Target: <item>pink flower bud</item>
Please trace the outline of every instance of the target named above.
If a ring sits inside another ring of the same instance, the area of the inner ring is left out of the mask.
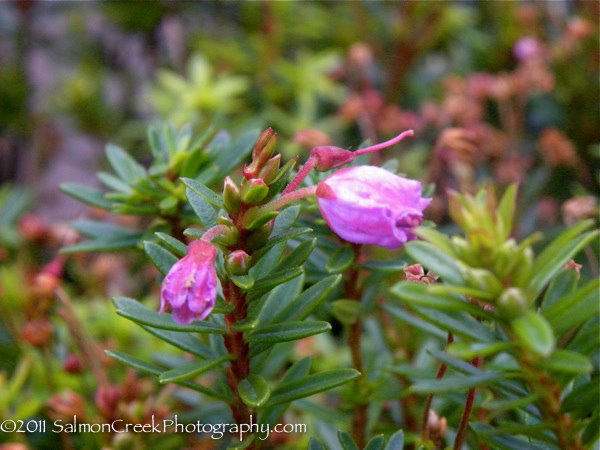
[[[416,238],[412,230],[423,222],[423,211],[430,203],[431,199],[421,197],[421,183],[395,175],[381,168],[372,166],[357,166],[339,170],[318,185],[316,192],[319,207],[330,228],[339,236],[349,242],[360,244],[370,244],[394,249],[402,247],[405,242]]]
[[[215,268],[215,261],[217,254],[215,247],[209,242],[201,240],[195,240],[188,245],[187,255],[174,264],[162,283],[160,312],[168,312],[172,311],[174,320],[181,324],[188,324],[195,320],[202,320],[208,316],[214,306],[217,294],[217,276]]]
[[[524,61],[533,59],[541,57],[543,54],[543,48],[541,43],[536,38],[530,37],[525,37],[517,41],[513,48],[513,52],[516,58],[520,61]]]

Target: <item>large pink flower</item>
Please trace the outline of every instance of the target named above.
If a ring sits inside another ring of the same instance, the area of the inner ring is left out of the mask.
[[[423,222],[423,211],[432,200],[421,196],[421,183],[417,181],[395,175],[381,168],[372,166],[357,166],[339,170],[318,185],[316,192],[318,204],[322,214],[332,230],[343,239],[352,243],[376,245],[392,249],[401,248],[405,242],[416,238],[412,230]]]
[[[188,245],[187,255],[173,265],[162,284],[160,312],[172,312],[174,320],[181,324],[188,324],[195,320],[201,320],[207,317],[214,307],[217,294],[217,276],[215,268],[215,261],[217,254],[215,247],[209,242],[201,240],[195,240]]]

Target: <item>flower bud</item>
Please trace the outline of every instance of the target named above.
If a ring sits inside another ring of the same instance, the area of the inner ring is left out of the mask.
[[[315,170],[320,171],[324,171],[345,165],[353,160],[356,155],[352,152],[339,147],[329,146],[321,146],[314,148],[311,152],[310,157],[316,161]]]
[[[244,183],[240,191],[241,200],[247,204],[257,204],[261,202],[267,195],[269,191],[268,187],[262,179],[258,178],[252,178]]]
[[[234,227],[230,227],[228,230],[214,238],[214,242],[222,245],[226,247],[231,247],[237,244],[239,237],[239,233],[238,229]]]
[[[26,323],[21,333],[22,338],[31,345],[35,347],[44,347],[49,343],[52,337],[53,330],[51,322],[46,319],[39,319],[37,320],[33,320]]]
[[[80,360],[77,356],[73,354],[69,354],[65,360],[63,364],[63,367],[65,371],[69,373],[76,374],[81,373],[82,369],[81,361]]]
[[[78,420],[84,421],[86,416],[85,400],[78,394],[70,390],[66,391],[66,392],[52,396],[48,401],[48,416],[54,420],[71,420],[75,415]]]
[[[203,320],[213,309],[217,294],[217,276],[215,266],[215,262],[217,254],[215,247],[209,242],[201,240],[194,240],[188,246],[187,255],[174,264],[162,283],[160,312],[172,311],[174,320],[181,324],[188,324],[195,320]]]
[[[272,158],[267,161],[264,166],[261,170],[259,174],[259,178],[263,179],[266,184],[270,186],[277,176],[279,170],[281,159],[281,155],[279,154]]]
[[[228,257],[226,263],[226,268],[228,272],[232,275],[242,275],[246,274],[249,268],[250,261],[250,257],[247,253],[242,250],[236,250],[231,253]]]
[[[224,181],[223,196],[223,204],[227,212],[234,214],[238,212],[240,208],[241,202],[239,189],[237,186],[229,176],[227,176]]]
[[[401,248],[407,241],[417,238],[412,230],[423,222],[423,211],[430,203],[431,199],[421,197],[421,183],[395,175],[381,168],[372,166],[357,166],[339,170],[318,185],[316,192],[318,204],[322,214],[329,226],[338,236],[352,243],[376,245],[392,249]]]
[[[497,302],[498,312],[503,316],[509,319],[513,319],[525,313],[527,309],[528,302],[525,294],[521,289],[512,287],[502,292]]]
[[[266,162],[273,154],[277,135],[271,128],[267,128],[258,138],[252,152],[252,161],[249,165],[244,167],[243,172],[246,179],[256,178]]]
[[[465,271],[466,275],[465,277],[468,285],[473,288],[477,289],[497,295],[502,291],[502,285],[495,275],[488,270],[482,269],[469,268]]]
[[[99,386],[94,397],[96,407],[100,413],[105,418],[113,418],[119,402],[121,398],[121,393],[119,388],[114,385]]]

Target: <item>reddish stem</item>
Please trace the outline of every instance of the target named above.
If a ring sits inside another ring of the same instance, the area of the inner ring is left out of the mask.
[[[306,162],[300,169],[294,178],[282,192],[282,196],[283,195],[293,192],[307,176],[317,163],[316,158],[310,157]]]
[[[421,434],[422,441],[426,441],[429,437],[428,429],[427,425],[432,402],[433,398],[433,394],[430,394],[427,398],[425,405],[422,421]],[[445,375],[447,368],[446,363],[442,363],[439,368],[436,374],[436,379],[441,379]],[[447,339],[446,350],[450,344],[454,342],[453,334],[449,332],[447,335]]]
[[[475,388],[471,388],[468,392],[463,413],[460,422],[455,439],[453,449],[455,450],[459,450],[462,448],[466,435],[466,433],[470,416],[473,407],[475,396]],[[480,368],[483,358],[481,357],[476,357],[470,363],[477,368]]]

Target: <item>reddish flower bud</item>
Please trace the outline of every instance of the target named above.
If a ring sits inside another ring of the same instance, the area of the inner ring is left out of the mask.
[[[37,241],[42,239],[46,237],[48,233],[48,226],[39,216],[32,214],[27,214],[22,217],[19,222],[18,228],[21,235],[25,240],[30,241]]]
[[[242,275],[247,273],[250,263],[250,257],[245,251],[241,250],[235,250],[228,256],[227,260],[226,265],[228,272],[234,275]]]
[[[242,202],[249,204],[258,204],[268,195],[269,189],[263,179],[257,178],[252,178],[244,182],[241,188],[240,193]]]
[[[431,199],[421,197],[421,182],[400,177],[378,167],[370,166],[357,166],[340,170],[319,184],[316,191],[319,208],[330,227],[338,236],[352,243],[376,245],[393,249],[402,247],[405,242],[416,238],[412,230],[423,222],[423,211],[430,203]]]
[[[330,146],[321,146],[314,148],[311,152],[311,156],[316,162],[315,169],[319,171],[323,171],[342,166],[352,161],[356,155],[352,152],[338,147]]]
[[[209,242],[201,240],[195,240],[189,244],[187,255],[174,264],[162,283],[160,312],[168,312],[172,311],[174,320],[181,324],[188,324],[195,320],[204,320],[213,309],[217,294],[217,276],[215,268],[215,262],[217,254],[215,247]]]
[[[69,354],[65,360],[63,364],[63,367],[66,372],[74,374],[81,373],[82,368],[80,359],[75,355],[73,354]]]
[[[117,406],[121,398],[121,393],[118,386],[110,385],[100,386],[97,390],[94,397],[96,407],[102,416],[106,418],[112,418],[116,412]]]
[[[31,345],[35,347],[44,347],[49,343],[52,337],[53,330],[51,322],[45,319],[40,319],[38,320],[33,320],[26,323],[21,333],[23,339]]]

